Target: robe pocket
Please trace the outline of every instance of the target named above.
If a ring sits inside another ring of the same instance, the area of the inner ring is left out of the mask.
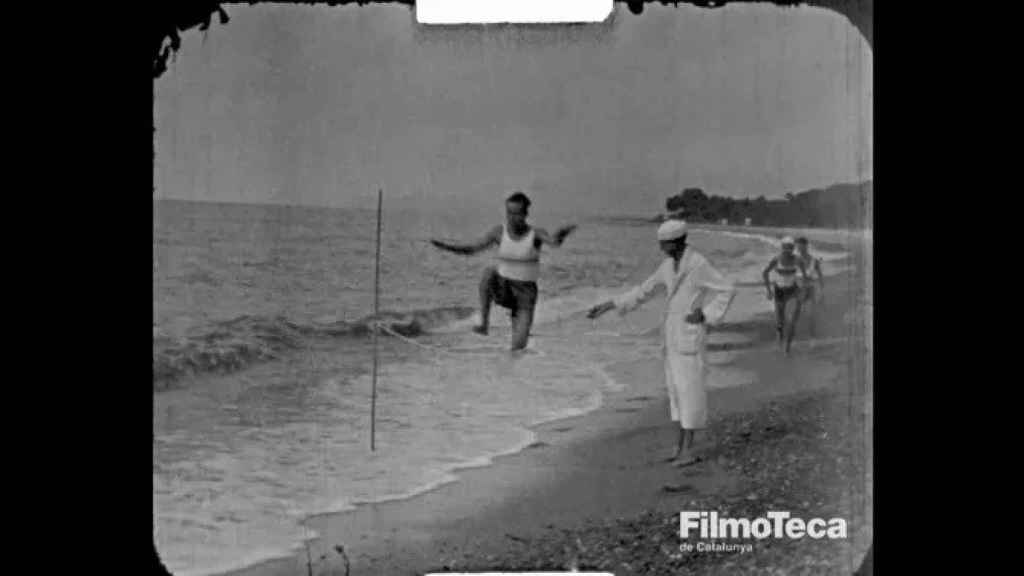
[[[677,353],[689,355],[697,354],[702,350],[706,336],[706,331],[702,325],[688,323],[684,320],[679,323],[674,344],[671,348]]]

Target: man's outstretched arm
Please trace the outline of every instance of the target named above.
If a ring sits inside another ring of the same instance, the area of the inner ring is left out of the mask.
[[[568,225],[557,229],[553,235],[549,233],[544,229],[540,228],[535,228],[535,235],[542,243],[558,247],[562,244],[567,237],[576,229],[577,225]]]
[[[438,248],[450,252],[463,255],[472,255],[487,249],[500,243],[501,226],[495,226],[482,238],[476,242],[468,244],[453,244],[434,239],[431,239],[431,243]]]

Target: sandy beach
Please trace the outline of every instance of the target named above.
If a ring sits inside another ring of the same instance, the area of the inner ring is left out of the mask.
[[[789,358],[775,347],[772,319],[767,316],[740,324],[725,324],[717,330],[720,342],[740,333],[751,339],[748,344],[717,346],[736,352],[732,366],[756,375],[752,384],[710,390],[711,426],[696,437],[704,461],[681,471],[662,462],[673,446],[677,430],[669,420],[661,363],[648,360],[614,365],[611,372],[627,389],[606,397],[601,409],[581,416],[538,426],[536,443],[519,453],[497,458],[490,466],[460,471],[457,481],[409,499],[364,505],[351,512],[313,517],[305,524],[319,536],[292,558],[271,561],[234,573],[239,576],[318,574],[423,574],[433,571],[576,569],[608,570],[616,574],[757,573],[852,574],[860,567],[871,540],[871,378],[868,340],[870,307],[864,275],[848,272],[828,279],[825,307],[819,310],[816,339],[808,339],[805,325]],[[755,540],[752,552],[679,552],[679,511],[711,509],[732,517],[760,517],[770,510],[788,510],[798,517],[845,518],[849,527],[848,539]],[[859,250],[855,257],[857,270],[864,271],[866,254]]]

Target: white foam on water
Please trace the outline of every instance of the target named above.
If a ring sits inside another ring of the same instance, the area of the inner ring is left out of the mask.
[[[305,421],[248,428],[215,441],[178,430],[156,438],[163,451],[171,445],[206,445],[188,460],[172,463],[166,453],[154,470],[154,510],[158,527],[158,548],[165,563],[175,573],[210,574],[292,554],[309,535],[300,522],[314,514],[349,511],[361,503],[402,500],[457,480],[457,470],[491,465],[496,457],[521,451],[536,440],[533,425],[583,414],[601,406],[604,392],[619,388],[598,366],[588,362],[578,343],[552,341],[532,344],[525,354],[511,354],[503,338],[495,353],[436,354],[423,350],[407,361],[382,365],[379,373],[376,452],[368,451],[369,377],[324,376],[312,395],[316,411]],[[440,349],[481,348],[477,334],[428,337],[422,344]]]
[[[191,481],[177,485],[163,476],[154,474],[154,538],[161,561],[172,573],[202,576],[227,572],[269,560],[287,557],[302,547],[303,543],[317,535],[297,524],[298,516],[289,516],[286,502],[270,498],[256,490],[244,487],[240,492],[224,498],[219,497],[224,487],[219,480],[204,484]],[[204,463],[211,466],[213,459]]]
[[[471,434],[474,427],[500,428],[490,442],[473,446],[453,457],[438,454],[433,464],[420,465],[416,471],[423,480],[418,483],[409,485],[403,490],[385,494],[379,492],[370,497],[338,499],[322,512],[342,512],[364,503],[402,500],[437,488],[458,480],[457,471],[489,466],[499,457],[517,453],[536,441],[536,435],[531,428],[543,423],[581,415],[599,408],[603,401],[602,389],[617,390],[619,385],[600,368],[580,369],[572,366],[572,361],[557,362],[548,366],[548,371],[554,367],[555,373],[545,373],[544,367],[536,365],[525,367],[515,365],[530,359],[509,357],[507,348],[477,347],[481,350],[499,352],[508,360],[504,368],[532,380],[549,378],[548,385],[540,388],[546,390],[558,387],[557,372],[572,371],[571,378],[587,386],[577,400],[552,404],[550,394],[545,395],[548,401],[534,402],[534,410],[524,406],[525,401],[509,402],[497,400],[478,402],[471,408],[464,404],[458,407],[452,406],[448,411],[449,417],[461,419],[475,412],[479,421],[469,424]],[[424,386],[423,380],[434,381],[436,375],[438,383],[456,367],[451,366],[459,360],[446,359],[441,367],[407,367],[419,377],[418,386]],[[536,387],[531,389],[511,374],[499,374],[497,385],[519,388],[521,397],[534,396],[541,400]],[[465,371],[465,375],[481,374],[479,360],[470,360],[476,367]],[[382,378],[401,378],[401,371],[392,366],[389,374],[382,374]],[[397,445],[380,442],[378,450],[382,452]],[[540,354],[534,359],[538,362],[544,361],[546,354]],[[506,426],[494,426],[494,421],[504,421]],[[464,397],[461,393],[453,392],[452,397]],[[435,449],[444,443],[430,443]],[[406,478],[414,478],[416,474],[409,474]],[[489,407],[481,411],[481,404]],[[536,410],[543,405],[545,411]]]
[[[495,459],[520,452],[536,440],[536,434],[532,431],[523,429],[521,437],[516,443],[505,449],[453,464],[442,470],[438,477],[410,488],[404,492],[379,497],[359,499],[341,499],[318,513],[339,513],[354,510],[358,505],[372,504],[404,500],[436,489],[457,481],[458,477],[455,473],[462,470],[485,467],[492,465]]]

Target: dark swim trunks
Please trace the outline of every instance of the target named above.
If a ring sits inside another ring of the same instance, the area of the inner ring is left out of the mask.
[[[786,287],[781,287],[775,284],[774,291],[774,297],[777,302],[783,303],[788,301],[788,300],[797,296],[799,291],[799,287],[795,285]]]
[[[496,272],[491,275],[489,287],[491,295],[495,303],[510,310],[513,318],[520,310],[533,312],[538,298],[538,288],[536,282],[522,281],[506,278]]]

